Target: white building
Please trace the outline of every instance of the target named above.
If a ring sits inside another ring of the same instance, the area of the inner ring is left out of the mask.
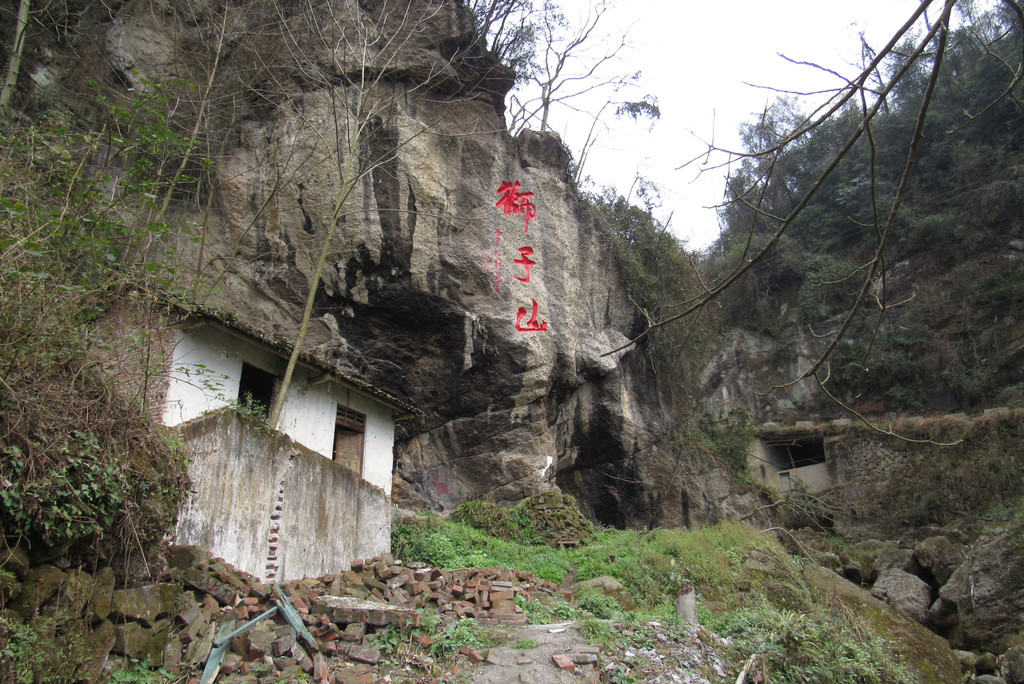
[[[391,493],[395,420],[412,416],[416,412],[411,406],[359,380],[344,375],[305,354],[296,368],[282,408],[278,429],[298,443],[357,472],[366,481],[382,489],[389,498]],[[163,401],[162,422],[169,426],[180,425],[212,411],[232,406],[268,409],[278,390],[287,362],[287,352],[254,332],[209,315],[193,316],[174,326],[175,336],[170,357],[169,379]]]

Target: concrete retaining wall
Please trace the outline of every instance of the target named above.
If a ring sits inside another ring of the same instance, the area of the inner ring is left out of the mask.
[[[361,479],[356,473],[267,428],[257,428],[228,410],[207,415],[180,427],[189,453],[192,491],[179,515],[175,543],[202,547],[244,571],[263,579],[287,580],[347,571],[353,559],[377,556],[390,550],[390,506],[385,492]]]

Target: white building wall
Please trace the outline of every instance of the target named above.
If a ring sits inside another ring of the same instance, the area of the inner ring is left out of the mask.
[[[285,372],[286,360],[262,348],[212,326],[201,326],[188,331],[178,331],[171,364],[170,377],[164,403],[163,422],[172,426],[193,420],[205,413],[227,407],[237,398],[243,361],[280,377]],[[366,415],[362,479],[382,489],[390,496],[392,482],[394,423],[391,409],[366,396],[331,381],[309,384],[318,375],[298,366],[287,393],[279,422],[280,430],[302,445],[328,458],[333,458],[336,411],[339,404]]]
[[[366,415],[366,422],[364,439],[363,478],[368,482],[381,488],[390,498],[392,485],[392,479],[394,436],[394,423],[390,409],[366,397],[353,392],[349,407]]]
[[[163,424],[172,426],[190,421],[207,412],[223,408],[237,396],[242,365],[242,360],[234,349],[234,339],[207,326],[189,332],[177,331],[170,367],[168,385],[164,400]]]

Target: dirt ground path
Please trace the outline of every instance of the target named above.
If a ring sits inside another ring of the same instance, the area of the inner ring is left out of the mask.
[[[508,642],[504,645],[491,648],[488,661],[466,672],[469,681],[478,684],[514,684],[520,682],[528,684],[554,684],[597,681],[596,670],[588,666],[585,661],[592,659],[596,661],[597,646],[590,646],[572,622],[556,624],[513,627],[504,630],[508,637]],[[564,655],[577,662],[573,671],[558,668],[553,657],[557,655]],[[513,646],[524,641],[536,642],[536,648],[518,649]]]

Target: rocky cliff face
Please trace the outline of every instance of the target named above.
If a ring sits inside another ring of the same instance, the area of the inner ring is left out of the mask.
[[[424,416],[399,425],[394,504],[443,510],[477,496],[508,503],[555,486],[576,495],[590,516],[609,525],[700,524],[751,507],[715,461],[688,462],[666,437],[672,418],[661,404],[655,378],[637,351],[616,351],[636,324],[636,312],[625,295],[609,232],[580,202],[565,179],[569,158],[555,135],[527,133],[513,140],[505,130],[501,109],[512,76],[474,45],[468,11],[454,1],[424,0],[410,3],[367,2],[297,6],[269,14],[254,4],[222,10],[142,3],[125,5],[95,31],[105,37],[105,60],[136,89],[168,75],[185,75],[217,94],[235,93],[233,111],[217,110],[226,97],[212,97],[207,123],[219,133],[220,151],[207,195],[177,205],[175,220],[200,226],[194,240],[180,240],[176,260],[201,274],[195,298],[220,307],[273,334],[293,337],[328,227],[337,221],[313,312],[310,347],[422,409]],[[502,211],[500,187],[519,181],[518,192],[534,194]],[[371,54],[368,70],[355,56]]]

